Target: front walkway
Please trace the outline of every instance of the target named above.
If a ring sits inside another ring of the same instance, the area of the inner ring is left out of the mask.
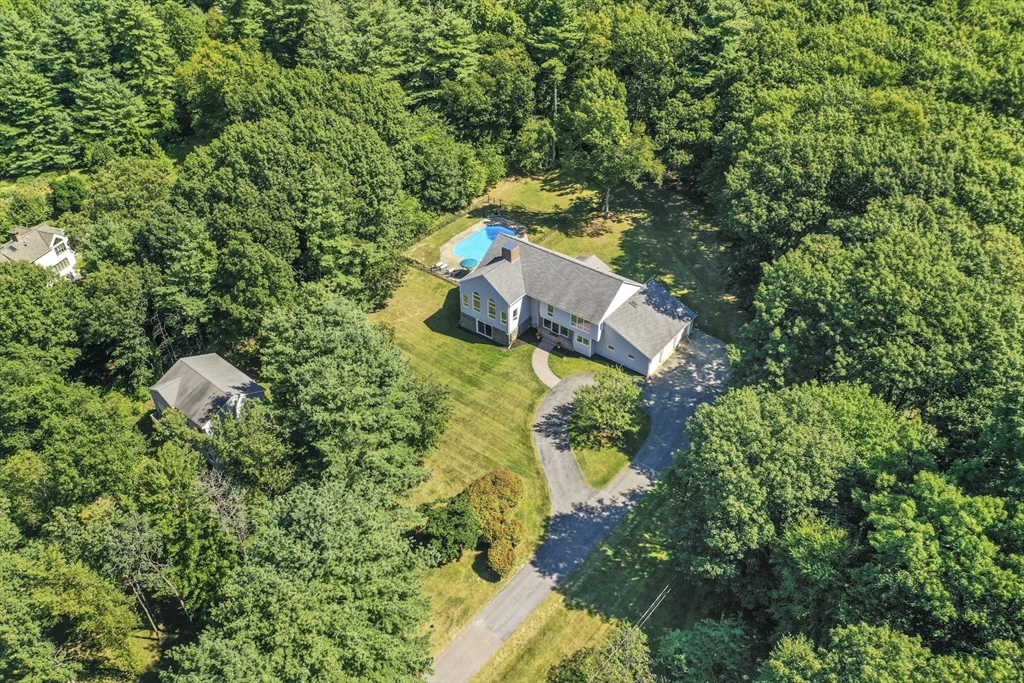
[[[637,504],[672,461],[672,453],[688,445],[682,426],[700,404],[712,400],[724,390],[728,369],[725,346],[718,340],[695,331],[689,343],[680,349],[645,386],[645,402],[652,421],[651,434],[629,466],[601,491],[587,486],[568,441],[567,426],[576,389],[592,380],[592,373],[575,374],[557,383],[544,399],[534,422],[534,440],[548,482],[553,508],[547,537],[533,558],[453,640],[434,662],[435,672],[428,680],[438,683],[467,683],[528,617],[532,614],[628,511]]]
[[[542,341],[536,348],[532,356],[532,365],[535,373],[541,381],[545,383],[548,387],[552,388],[559,384],[560,380],[550,369],[548,360],[550,353],[554,348],[551,342],[547,341]]]

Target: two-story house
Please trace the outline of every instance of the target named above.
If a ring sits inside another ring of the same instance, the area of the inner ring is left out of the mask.
[[[18,227],[11,233],[9,241],[0,247],[0,261],[26,261],[48,269],[61,276],[76,279],[75,267],[77,263],[75,255],[70,246],[66,233],[45,223],[30,228]]]
[[[651,375],[691,331],[695,314],[654,280],[642,284],[616,274],[595,256],[573,258],[514,237],[495,241],[474,271],[460,281],[460,326],[507,346],[528,329],[536,328],[541,335],[588,357],[597,354],[646,376]]]

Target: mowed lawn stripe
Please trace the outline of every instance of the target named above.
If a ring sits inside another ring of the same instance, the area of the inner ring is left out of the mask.
[[[523,561],[530,557],[542,536],[550,505],[546,483],[532,444],[532,419],[547,388],[536,378],[531,365],[532,345],[507,350],[459,328],[458,291],[446,282],[418,270],[410,269],[406,280],[385,309],[372,317],[393,327],[396,342],[417,372],[432,376],[449,385],[454,403],[451,425],[427,463],[433,478],[416,489],[408,501],[411,506],[458,494],[467,484],[492,469],[506,468],[522,476],[527,491],[518,514],[527,529],[527,541],[521,549]],[[430,625],[433,649],[438,652],[504,585],[488,572],[478,551],[469,552],[458,562],[428,571],[424,590],[433,600],[433,617]]]

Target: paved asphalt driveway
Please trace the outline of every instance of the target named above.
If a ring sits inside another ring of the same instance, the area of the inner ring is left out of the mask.
[[[695,331],[689,343],[680,348],[645,386],[645,399],[652,421],[651,434],[630,465],[601,491],[587,486],[568,443],[567,426],[574,394],[581,385],[594,382],[591,374],[572,375],[558,383],[543,400],[534,422],[534,439],[548,483],[553,509],[547,536],[534,558],[509,582],[453,640],[434,662],[435,673],[427,679],[436,683],[467,683],[527,618],[540,606],[562,581],[647,492],[662,471],[671,465],[673,452],[687,445],[683,427],[698,405],[711,400],[723,391],[728,369],[725,348],[721,341]]]

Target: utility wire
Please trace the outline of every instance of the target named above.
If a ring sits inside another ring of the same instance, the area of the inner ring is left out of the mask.
[[[634,634],[638,630],[647,622],[667,596],[671,590],[671,586],[675,583],[676,577],[670,580],[636,623],[620,640],[606,657],[600,668],[588,679],[588,683],[593,683],[597,681],[616,653],[626,645]]]

